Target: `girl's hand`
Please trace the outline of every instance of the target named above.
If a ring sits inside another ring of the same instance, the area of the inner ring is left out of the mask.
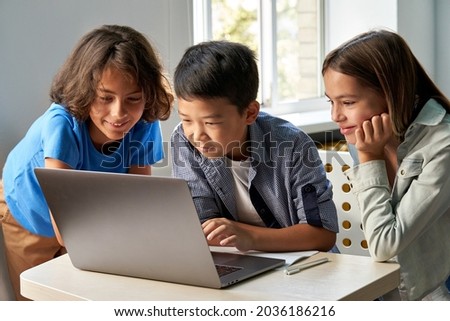
[[[355,131],[356,141],[355,147],[358,151],[359,160],[362,163],[372,160],[384,159],[384,148],[391,138],[393,133],[391,121],[389,116],[386,112],[382,114],[374,116],[369,120],[364,121],[360,128]]]

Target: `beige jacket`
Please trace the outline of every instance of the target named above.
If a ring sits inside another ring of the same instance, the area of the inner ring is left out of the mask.
[[[445,282],[450,272],[450,115],[435,100],[429,100],[405,134],[405,140],[399,147],[397,152],[399,167],[392,191],[389,184],[384,161],[373,161],[358,165],[344,172],[352,185],[352,190],[356,196],[361,212],[362,224],[371,256],[377,261],[396,260],[401,266],[401,282],[399,289],[402,299],[411,300],[418,300]]]

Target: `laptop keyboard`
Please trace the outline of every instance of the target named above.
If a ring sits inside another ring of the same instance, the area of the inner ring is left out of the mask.
[[[215,264],[216,268],[219,275],[219,277],[221,277],[223,276],[231,273],[242,269],[242,267],[239,267],[226,265]]]

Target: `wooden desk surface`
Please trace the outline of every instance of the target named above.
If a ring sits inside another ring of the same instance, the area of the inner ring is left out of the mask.
[[[328,253],[319,253],[303,262],[327,256],[331,261],[293,275],[286,275],[283,267],[255,277],[224,289],[213,289],[121,276],[79,270],[73,267],[67,254],[30,269],[21,274],[21,294],[33,300],[66,300],[139,301],[144,300],[159,301],[184,300],[189,301],[202,300],[206,301],[239,300],[274,301],[305,300],[322,301],[351,300],[372,300],[396,288],[399,283],[399,265],[395,263],[376,263],[370,257]]]

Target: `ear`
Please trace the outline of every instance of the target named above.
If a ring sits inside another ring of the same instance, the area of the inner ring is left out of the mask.
[[[255,100],[248,105],[248,106],[245,112],[246,114],[246,121],[247,125],[249,125],[253,123],[256,119],[259,113],[260,107],[260,103]]]

